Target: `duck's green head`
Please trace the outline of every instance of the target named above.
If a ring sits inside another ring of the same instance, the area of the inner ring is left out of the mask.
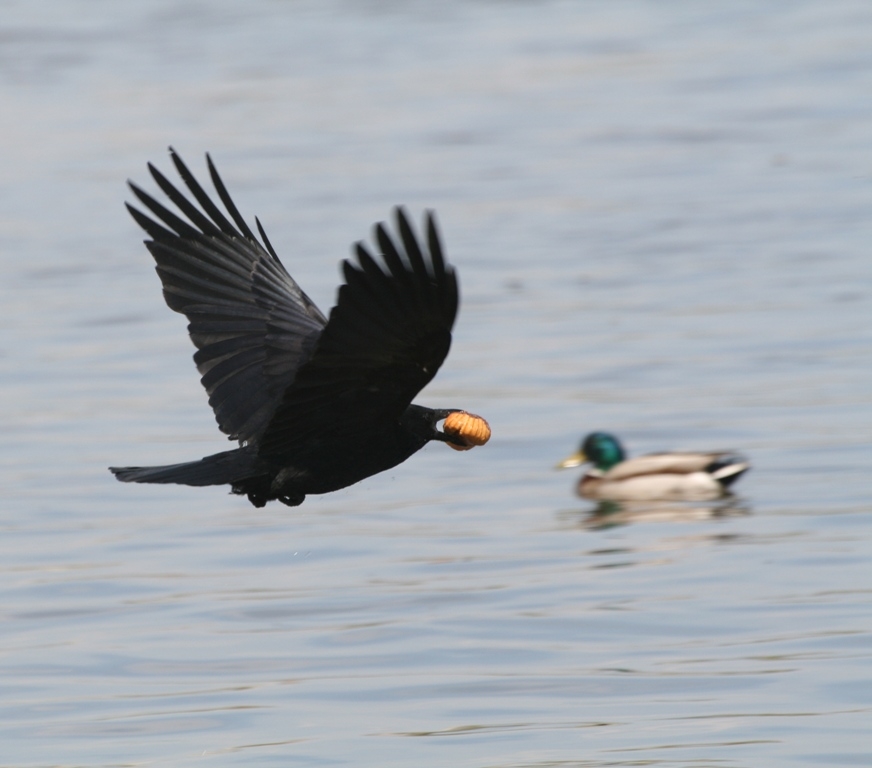
[[[618,439],[612,435],[604,432],[594,432],[587,435],[582,442],[579,450],[558,465],[559,468],[575,467],[588,462],[592,463],[598,470],[607,471],[625,459],[625,453]]]

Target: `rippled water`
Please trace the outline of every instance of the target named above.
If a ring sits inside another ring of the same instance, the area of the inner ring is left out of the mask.
[[[0,766],[258,765],[467,766],[481,768],[568,766],[866,766],[872,764],[872,588],[870,247],[872,194],[872,10],[865,3],[307,2],[46,2],[6,2],[0,21],[0,265],[0,364],[3,378],[0,543]],[[200,389],[182,319],[165,308],[141,234],[123,211],[126,177],[146,183],[146,160],[167,168],[170,143],[199,171],[208,148],[245,216],[259,215],[290,271],[325,311],[332,305],[340,258],[396,203],[436,209],[464,294],[452,355],[419,402],[481,412],[495,429],[490,445],[462,455],[435,444],[395,470],[293,510],[274,504],[258,511],[221,490],[120,485],[104,467],[189,460],[224,447]],[[624,510],[605,518],[571,493],[576,477],[550,468],[593,428],[615,431],[634,453],[679,448],[740,448],[755,464],[726,506]]]

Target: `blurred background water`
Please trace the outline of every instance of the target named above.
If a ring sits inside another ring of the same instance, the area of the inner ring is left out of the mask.
[[[577,767],[598,766],[867,766],[872,764],[872,588],[870,248],[872,192],[872,7],[862,2],[413,2],[14,0],[0,4],[0,364],[3,384],[0,539],[0,766],[9,767],[146,765]],[[194,459],[224,448],[194,369],[184,319],[166,309],[140,232],[123,210],[127,177],[149,185],[145,162],[167,169],[170,143],[199,174],[208,149],[245,217],[258,215],[291,273],[325,312],[332,306],[341,257],[398,203],[437,209],[448,251],[461,277],[462,305],[451,356],[418,402],[481,412],[495,431],[490,445],[461,455],[434,444],[397,469],[291,510],[275,503],[259,511],[222,490],[120,485],[105,467]],[[731,505],[602,518],[571,492],[577,477],[550,470],[592,428],[617,432],[633,453],[676,448],[735,448],[754,462]]]

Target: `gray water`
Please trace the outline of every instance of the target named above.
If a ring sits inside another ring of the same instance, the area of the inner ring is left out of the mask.
[[[0,536],[0,766],[460,766],[473,768],[627,766],[872,766],[872,587],[870,247],[872,232],[872,8],[866,2],[284,2],[20,1],[0,5],[0,363],[3,383]],[[434,444],[394,470],[292,510],[274,503],[259,511],[220,488],[132,486],[115,483],[106,466],[190,460],[225,448],[197,379],[183,318],[166,309],[140,232],[123,210],[128,177],[150,188],[145,162],[167,169],[171,143],[198,174],[209,149],[244,215],[258,215],[290,271],[325,312],[333,303],[340,258],[398,203],[437,210],[450,257],[461,275],[462,305],[450,357],[418,402],[482,413],[495,431],[491,444],[461,455]],[[622,512],[605,518],[571,492],[578,475],[550,469],[592,428],[616,432],[632,453],[681,448],[734,448],[754,463],[728,504]]]

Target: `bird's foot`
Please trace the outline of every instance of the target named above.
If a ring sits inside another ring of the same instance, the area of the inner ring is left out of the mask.
[[[265,495],[252,492],[248,492],[247,495],[248,499],[252,505],[258,508],[261,508],[265,506],[268,500],[268,499]]]
[[[305,495],[300,493],[292,495],[286,494],[278,496],[277,499],[284,504],[291,507],[299,506],[305,499]]]

